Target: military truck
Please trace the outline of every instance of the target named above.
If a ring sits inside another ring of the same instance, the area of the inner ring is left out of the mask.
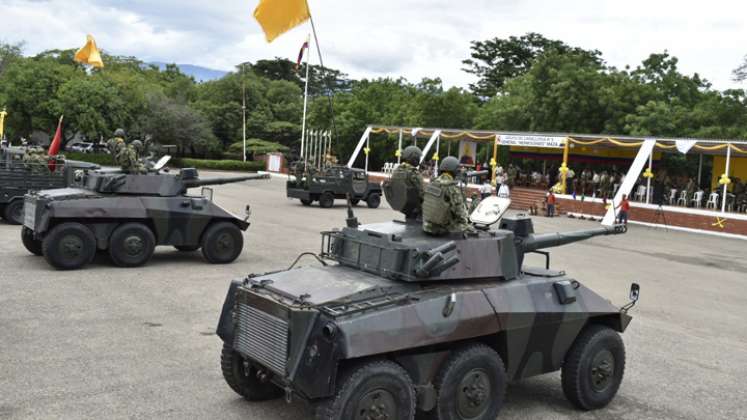
[[[367,173],[360,169],[336,165],[317,170],[313,168],[306,168],[302,162],[293,165],[286,186],[287,197],[300,200],[305,207],[318,200],[320,207],[327,208],[333,207],[335,199],[346,199],[349,195],[353,205],[364,200],[369,208],[378,208],[380,204],[382,191],[381,186],[377,183],[370,181]]]
[[[19,225],[23,222],[24,195],[29,191],[45,189],[61,188],[71,185],[74,181],[76,171],[94,169],[98,168],[98,165],[82,162],[52,158],[53,166],[45,163],[30,163],[22,161],[26,150],[22,147],[0,147],[0,216],[10,224]]]
[[[98,251],[107,251],[113,263],[121,267],[134,267],[143,265],[150,259],[156,246],[170,245],[183,252],[195,251],[201,248],[203,256],[208,262],[216,264],[230,263],[239,256],[243,248],[243,232],[249,227],[249,205],[245,219],[235,216],[213,202],[211,188],[203,188],[201,194],[188,194],[188,189],[269,177],[266,173],[227,178],[200,179],[196,169],[186,167],[173,174],[161,168],[166,164],[163,160],[146,174],[131,174],[112,169],[89,171],[75,188],[52,189],[29,193],[25,196],[24,221],[21,236],[24,245],[31,253],[44,256],[49,264],[58,269],[79,269],[91,261]]]
[[[227,385],[247,400],[254,401],[278,397],[295,398],[311,403],[317,419],[367,419],[412,420],[417,411],[429,412],[436,419],[494,420],[503,405],[507,382],[561,370],[562,388],[568,399],[583,411],[604,407],[613,399],[622,380],[626,355],[620,335],[632,320],[628,312],[638,298],[639,286],[632,284],[629,303],[619,309],[568,274],[550,268],[548,248],[599,236],[625,233],[625,226],[603,227],[578,232],[534,234],[532,220],[525,216],[501,218],[511,200],[491,196],[482,202],[470,219],[479,228],[474,232],[437,237],[424,234],[420,223],[412,219],[360,226],[349,207],[347,228],[323,232],[321,253],[315,256],[321,264],[278,271],[233,280],[229,288],[216,332],[223,341],[220,366]],[[539,252],[547,259],[544,267],[524,266],[525,255]]]

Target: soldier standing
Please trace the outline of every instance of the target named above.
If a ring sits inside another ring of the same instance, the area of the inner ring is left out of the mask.
[[[455,157],[449,156],[442,160],[440,166],[440,175],[425,188],[423,204],[423,231],[433,235],[443,235],[449,233],[456,233],[472,231],[475,229],[469,224],[465,199],[455,180],[455,175],[459,166],[459,162]]]

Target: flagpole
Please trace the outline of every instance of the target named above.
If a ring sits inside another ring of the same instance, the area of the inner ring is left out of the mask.
[[[310,68],[309,61],[309,54],[307,51],[306,58],[306,66],[305,79],[304,98],[303,107],[302,126],[301,149],[301,158],[304,162],[306,161],[304,153],[305,135],[306,118],[307,110],[308,91],[309,79],[309,72]],[[307,50],[310,36],[307,35]]]
[[[327,82],[324,72],[324,66],[319,42],[312,14],[311,14],[309,5],[307,0],[306,2],[307,9],[309,12],[309,20],[311,24],[312,30],[319,59],[321,71],[321,76],[325,83]],[[331,118],[333,134],[336,138],[336,128],[331,90],[327,84],[327,93],[331,115]]]
[[[242,87],[242,119],[243,125],[242,123],[243,143],[243,160],[245,163],[247,159],[246,150],[246,105],[245,82],[245,62],[244,62],[241,69]]]

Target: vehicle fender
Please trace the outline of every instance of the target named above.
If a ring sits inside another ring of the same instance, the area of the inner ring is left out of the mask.
[[[238,288],[243,283],[243,279],[236,279],[231,281],[222,309],[217,328],[216,333],[226,344],[233,344],[234,333],[233,311],[236,301],[236,292]]]

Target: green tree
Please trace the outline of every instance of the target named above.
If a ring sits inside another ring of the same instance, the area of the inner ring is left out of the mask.
[[[589,59],[601,63],[601,52],[594,50],[590,51],[575,47],[571,47],[561,41],[548,39],[540,34],[531,32],[519,37],[511,36],[507,39],[495,38],[483,41],[471,41],[471,58],[462,61],[465,66],[463,70],[478,77],[478,81],[469,87],[478,97],[489,98],[494,96],[501,90],[508,80],[526,73],[531,66],[534,59],[550,50],[554,50],[562,54],[569,53],[585,56]]]

